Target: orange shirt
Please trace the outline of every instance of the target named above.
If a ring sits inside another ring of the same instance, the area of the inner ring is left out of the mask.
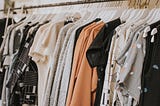
[[[74,56],[73,61],[71,77],[70,81],[68,94],[67,99],[66,106],[93,106],[94,104],[96,90],[97,84],[97,79],[98,79],[96,70],[95,69],[93,70],[89,65],[86,56],[86,52],[96,36],[104,24],[103,22],[99,22],[97,23],[93,23],[84,28],[80,34],[76,44]]]

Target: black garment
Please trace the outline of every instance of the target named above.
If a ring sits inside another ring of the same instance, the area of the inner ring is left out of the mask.
[[[13,67],[11,68],[12,72],[10,78],[9,76],[9,81],[8,81],[6,86],[10,89],[9,106],[20,106],[22,105],[24,101],[23,96],[24,98],[24,94],[22,93],[24,89],[24,83],[23,81],[25,77],[24,74],[27,69],[28,69],[31,59],[28,55],[29,51],[34,39],[34,36],[29,35],[31,36],[28,38],[27,39],[22,47],[23,48],[20,48],[19,52],[13,64]],[[35,101],[32,101],[32,103],[34,102],[35,104]],[[35,31],[33,34],[35,35]],[[31,70],[30,68],[29,70]]]
[[[0,69],[1,67],[0,75],[0,100],[1,98],[2,90],[4,77],[5,73],[5,67],[3,70],[2,66],[1,68],[3,61],[2,63],[3,58],[2,60],[2,54],[0,53]],[[4,18],[2,19],[0,19],[0,47],[3,41],[3,38],[6,24],[6,20],[8,19]],[[12,23],[12,18],[10,18],[9,17],[7,26],[11,25]],[[13,22],[14,22],[14,21],[13,20]]]
[[[148,74],[147,74],[150,68],[151,64],[151,60],[153,57],[152,58],[154,43],[151,43],[151,37],[152,39],[151,33],[152,29],[159,25],[160,25],[160,21],[159,21],[151,25],[150,26],[151,30],[148,32],[148,36],[146,38],[146,54],[144,60],[142,72],[142,78],[141,76],[142,79],[141,84],[142,88],[141,86],[142,89],[142,93],[141,91],[139,106],[146,106],[143,104],[147,101],[143,98],[145,98],[145,92],[143,92],[147,89],[145,88],[147,80],[147,75],[150,75]]]
[[[4,34],[6,22],[7,19],[5,18],[1,19],[0,20],[0,46],[1,46],[3,39],[2,37]],[[9,18],[8,21],[8,25],[7,26],[11,25],[12,23],[12,18]],[[13,20],[13,22],[14,22],[14,21]]]
[[[38,72],[36,64],[30,59],[32,58],[28,56],[29,51],[32,44],[34,40],[34,37],[36,33],[40,26],[44,25],[45,24],[49,22],[47,21],[42,24],[41,24],[37,25],[38,24],[37,23],[30,26],[28,25],[26,26],[26,30],[24,30],[24,34],[27,36],[24,35],[24,36],[21,43],[20,48],[15,58],[14,59],[13,64],[11,68],[11,76],[9,77],[9,81],[8,81],[6,86],[8,87],[10,92],[9,99],[9,106],[20,106],[25,103],[26,104],[37,104],[36,102],[37,97],[37,93],[38,75],[37,71]],[[27,34],[29,30],[31,28],[36,25],[37,26],[36,26],[31,34],[30,32],[28,37]]]
[[[155,39],[154,43],[152,56],[151,61],[151,63],[147,73],[145,76],[144,94],[144,99],[143,97],[144,101],[143,106],[160,106],[160,83],[159,85],[160,77],[160,54],[159,56],[160,52],[160,26],[158,29],[158,34],[155,35]]]
[[[13,88],[14,88],[16,83],[18,79],[22,74],[22,73],[25,69],[26,65],[30,64],[28,63],[29,59],[28,58],[29,48],[24,47],[26,43],[27,46],[25,39],[26,40],[27,35],[30,28],[36,25],[36,24],[32,26],[26,25],[23,33],[24,34],[23,36],[23,40],[22,38],[21,44],[19,48],[18,55],[17,53],[16,59],[11,68],[11,73],[12,73],[10,77],[9,78],[9,82],[8,80],[6,87],[7,85],[8,89],[9,87],[12,94]],[[29,46],[31,47],[31,43]],[[24,68],[22,67],[25,66]],[[19,72],[16,72],[17,71]]]
[[[115,28],[121,24],[121,22],[119,18],[117,19],[112,21],[107,23],[107,24],[103,26],[103,27],[98,34],[92,43],[87,51],[86,55],[89,63],[92,68],[97,67],[98,80],[97,85],[96,93],[96,97],[94,106],[99,106],[100,104],[102,92],[104,80],[106,64],[107,64],[108,56],[109,52],[112,39],[113,36],[115,31]]]

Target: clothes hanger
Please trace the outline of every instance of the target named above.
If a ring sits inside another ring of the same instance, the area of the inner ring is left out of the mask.
[[[100,11],[98,11],[98,14],[96,15],[97,16],[97,18],[101,18],[103,22],[104,21],[104,22],[108,22],[111,17],[113,17],[112,15],[115,14],[115,12],[111,6],[112,4],[108,2],[106,3],[106,8],[102,8],[102,9],[100,9]],[[101,5],[99,5],[101,7]],[[96,7],[99,8],[99,7]],[[98,6],[98,5],[97,5]],[[96,10],[95,11],[96,11]]]
[[[152,20],[154,20],[155,17],[157,17],[156,15],[157,15],[158,11],[157,11],[156,6],[158,4],[156,1],[155,6],[153,9],[151,9],[151,11],[149,12],[148,16],[144,19],[148,24],[151,24],[154,23]],[[151,30],[150,26],[148,26],[144,29],[144,34],[143,34],[143,37],[147,37],[148,35],[147,33]],[[149,6],[149,3],[148,3]],[[153,32],[152,32],[153,33]],[[153,34],[152,35],[153,35]]]
[[[156,7],[158,7],[157,3],[158,5],[159,1],[160,0],[156,0],[158,1],[156,2],[154,12],[152,16],[147,22],[149,24],[155,23],[156,21],[160,20],[160,17],[159,19],[160,15],[160,9]]]
[[[87,10],[90,14],[88,18],[89,19],[87,19],[83,21],[88,21],[98,18],[97,15],[99,11],[100,10],[96,8],[98,7],[91,8],[93,7],[93,4],[91,4],[87,9]],[[96,12],[96,10],[97,10],[97,11]]]
[[[131,14],[134,10],[135,9],[131,8],[129,9],[125,9],[127,10],[123,12],[125,13],[121,13],[124,14],[119,18],[123,21],[121,22],[124,22],[129,18]]]
[[[131,11],[131,13],[127,19],[126,21],[130,22],[128,21],[135,19],[137,15],[138,17],[141,13],[141,10],[140,9],[133,9],[135,10]],[[134,7],[136,8],[138,4],[138,1],[135,1],[134,3]]]
[[[131,14],[131,17],[126,21],[128,22],[132,22],[133,23],[137,22],[142,19],[143,19],[148,15],[149,11],[148,9],[143,9],[141,10],[137,9],[139,10],[134,12],[136,13]],[[134,17],[134,15],[135,15],[135,16]]]
[[[118,6],[115,6],[117,11],[113,17],[112,16],[113,19],[111,20],[117,19],[115,18],[120,18],[122,14],[126,9],[125,10],[126,7],[121,6],[123,5],[123,1],[121,2],[120,0],[117,5]]]
[[[135,17],[139,16],[140,14],[140,10],[138,9],[134,9],[130,14],[130,15],[126,21],[127,22],[129,22],[135,19]]]

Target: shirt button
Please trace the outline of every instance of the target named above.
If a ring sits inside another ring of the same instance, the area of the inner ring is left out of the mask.
[[[141,48],[141,44],[137,44],[137,48]]]
[[[152,67],[157,70],[159,69],[158,65],[153,65]]]
[[[135,72],[130,72],[130,75],[133,75],[134,73]]]
[[[93,59],[95,56],[95,54],[92,54]]]
[[[99,69],[102,71],[103,71],[103,68]]]
[[[100,78],[97,80],[100,81]]]
[[[148,90],[147,88],[144,88],[144,91],[145,93],[149,91]]]

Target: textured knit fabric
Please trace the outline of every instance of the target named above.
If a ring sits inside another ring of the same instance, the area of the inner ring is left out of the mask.
[[[58,58],[59,60],[60,53],[62,49],[63,43],[64,45],[64,40],[67,36],[67,34],[66,34],[69,28],[73,26],[73,24],[71,23],[67,25],[62,28],[61,29],[59,34],[58,37],[55,48],[54,52],[52,56],[51,65],[51,71],[48,78],[47,86],[46,91],[49,91],[47,92],[46,93],[44,99],[44,104],[42,105],[46,105],[48,104],[49,106],[49,102],[52,101],[50,97],[51,92],[53,88],[52,86],[54,81],[58,78],[54,78],[55,73],[57,65],[58,64],[59,64]],[[58,81],[56,81],[58,84],[59,79]],[[56,87],[58,87],[57,85]]]

